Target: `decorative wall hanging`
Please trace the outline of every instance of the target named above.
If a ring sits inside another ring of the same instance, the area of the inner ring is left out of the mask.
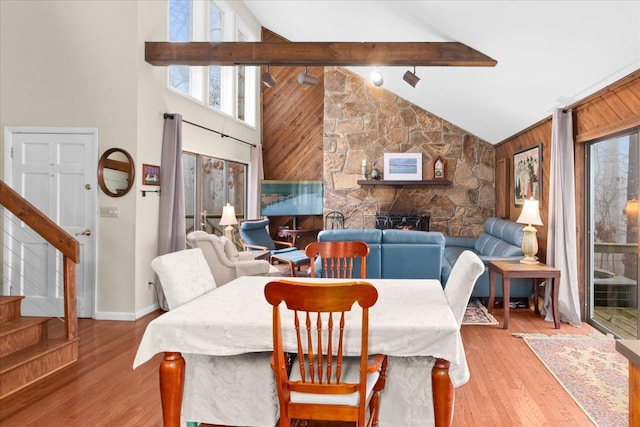
[[[538,145],[522,150],[514,154],[513,159],[514,180],[513,183],[515,205],[523,205],[526,199],[532,199],[541,201],[542,193],[542,147],[539,143]]]
[[[143,185],[149,185],[160,186],[160,166],[153,165],[143,164],[143,169],[142,173]]]

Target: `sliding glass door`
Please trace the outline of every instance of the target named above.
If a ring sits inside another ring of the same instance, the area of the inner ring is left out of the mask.
[[[588,266],[591,273],[587,288],[587,296],[589,311],[589,321],[597,328],[623,338],[638,339],[638,195],[639,191],[638,162],[638,130],[634,132],[591,143],[588,150],[589,160],[589,238],[590,246]]]
[[[222,213],[223,207],[227,202],[234,206],[237,220],[245,218],[247,168],[245,164],[192,153],[183,153],[183,169],[185,196],[185,208],[187,233],[194,230],[203,230],[209,233],[224,235],[223,227],[218,226]]]

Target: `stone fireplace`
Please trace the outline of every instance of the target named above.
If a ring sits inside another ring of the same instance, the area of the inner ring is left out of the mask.
[[[429,231],[430,215],[421,215],[397,213],[396,214],[386,213],[378,213],[376,216],[376,229],[395,229],[406,230]]]
[[[379,87],[344,68],[336,67],[325,67],[324,120],[324,141],[323,146],[325,194],[325,211],[337,210],[344,214],[346,228],[376,228],[381,215],[389,214],[429,218],[427,229],[451,235],[479,235],[486,218],[494,215],[495,203],[495,149],[491,144]],[[439,156],[444,160],[446,185],[400,184],[384,181],[384,153],[406,153],[422,153],[423,180],[433,180],[433,162]],[[374,185],[362,185],[362,160],[366,160],[369,174],[373,165],[382,173],[381,181]]]

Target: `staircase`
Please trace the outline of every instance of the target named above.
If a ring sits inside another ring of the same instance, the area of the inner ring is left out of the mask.
[[[61,369],[77,361],[78,357],[78,338],[71,339],[61,338],[49,338],[49,321],[53,318],[41,317],[20,317],[20,307],[23,296],[0,296],[0,399]]]

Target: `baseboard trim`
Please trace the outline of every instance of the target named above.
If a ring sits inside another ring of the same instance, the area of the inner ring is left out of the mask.
[[[159,305],[156,303],[152,305],[145,308],[134,313],[128,312],[95,312],[94,319],[99,320],[131,321],[135,321],[149,314],[158,309],[159,309]]]

